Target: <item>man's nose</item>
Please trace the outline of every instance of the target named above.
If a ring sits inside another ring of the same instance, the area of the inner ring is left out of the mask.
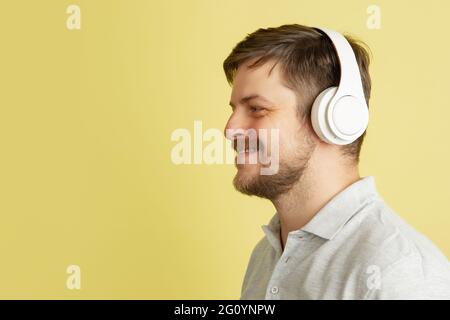
[[[246,120],[243,116],[243,115],[238,112],[234,111],[228,120],[224,130],[224,135],[226,139],[232,140],[238,135],[242,135],[249,127],[250,124]]]

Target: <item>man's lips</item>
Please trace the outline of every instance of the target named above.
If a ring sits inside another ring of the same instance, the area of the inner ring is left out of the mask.
[[[249,153],[258,152],[259,148],[259,144],[260,144],[259,140],[253,141],[250,142],[248,139],[245,139],[244,143],[239,144],[235,139],[233,142],[233,149],[238,153],[236,154]]]

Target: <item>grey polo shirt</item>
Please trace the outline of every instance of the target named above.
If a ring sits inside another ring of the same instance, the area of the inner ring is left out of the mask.
[[[243,282],[240,299],[421,299],[450,299],[450,270],[448,260],[431,241],[403,221],[383,200],[377,192],[373,176],[367,176],[349,186],[334,197],[302,228],[289,233],[284,251],[281,249],[279,216],[276,212],[268,224],[262,226],[265,235],[256,245],[251,254]]]

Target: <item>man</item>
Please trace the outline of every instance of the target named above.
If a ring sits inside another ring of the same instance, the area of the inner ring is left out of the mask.
[[[238,43],[223,63],[224,70],[232,89],[231,99],[232,113],[226,125],[226,137],[234,141],[238,156],[248,160],[255,150],[248,149],[252,139],[256,139],[258,149],[271,150],[274,142],[266,135],[249,136],[247,132],[261,129],[278,130],[278,171],[272,175],[261,174],[261,168],[268,165],[261,163],[237,162],[237,173],[233,181],[236,189],[242,193],[269,199],[277,209],[268,225],[262,226],[265,236],[258,242],[251,255],[242,286],[241,299],[450,299],[450,274],[448,260],[430,241],[407,224],[386,204],[377,192],[374,178],[370,176],[361,178],[358,171],[359,154],[365,133],[353,142],[345,145],[337,145],[324,142],[315,132],[311,123],[311,109],[316,96],[327,88],[339,85],[341,71],[337,53],[330,39],[316,29],[296,24],[257,30]],[[367,105],[370,97],[371,81],[368,71],[369,55],[362,44],[346,36],[356,59]],[[239,139],[244,139],[244,144],[235,143]]]

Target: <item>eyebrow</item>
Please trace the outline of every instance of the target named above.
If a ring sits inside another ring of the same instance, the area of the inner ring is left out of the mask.
[[[240,103],[242,104],[246,103],[250,100],[255,99],[260,99],[266,101],[264,102],[272,103],[269,100],[262,96],[257,94],[254,94],[241,98]],[[229,104],[230,106],[235,107],[235,105],[230,100]]]

